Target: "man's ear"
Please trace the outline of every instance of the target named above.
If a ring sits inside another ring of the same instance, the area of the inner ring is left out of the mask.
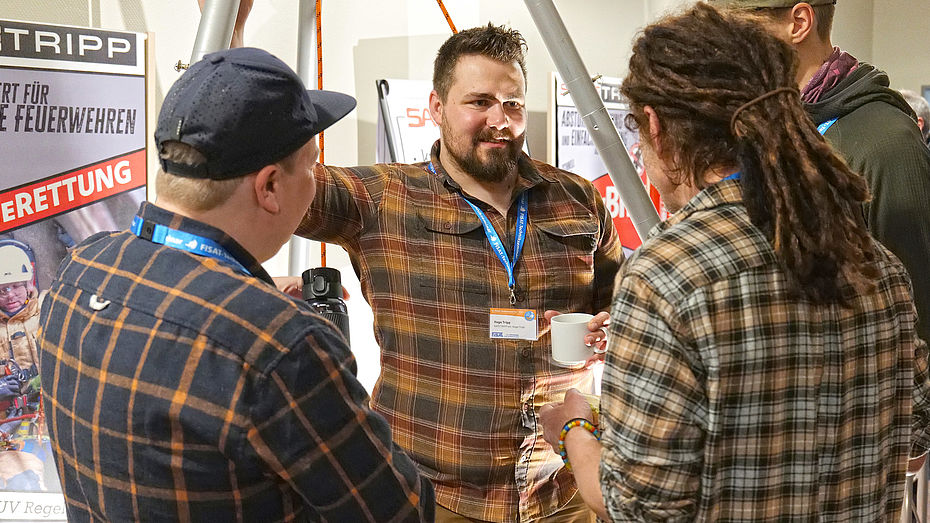
[[[657,113],[652,107],[647,105],[643,107],[644,112],[648,119],[649,130],[648,128],[650,143],[657,156],[662,157],[663,153],[662,145],[663,129]]]
[[[812,33],[816,33],[815,25],[817,23],[813,7],[804,1],[795,5],[790,11],[790,25],[787,25],[788,35],[790,43],[795,44],[799,44],[808,38]]]
[[[438,125],[442,124],[443,103],[439,95],[436,90],[432,90],[429,96],[429,110],[432,120]]]
[[[281,183],[281,178],[284,173],[279,164],[272,164],[264,167],[255,173],[252,183],[253,192],[259,207],[271,214],[276,214],[280,212],[283,195],[282,193],[283,187]]]

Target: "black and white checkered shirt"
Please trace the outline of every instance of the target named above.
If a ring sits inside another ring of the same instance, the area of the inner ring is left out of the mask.
[[[876,244],[882,274],[876,294],[857,296],[850,307],[819,305],[788,297],[786,280],[769,242],[748,218],[737,181],[722,181],[704,190],[683,209],[660,226],[620,270],[612,315],[610,346],[606,361],[601,409],[603,436],[601,481],[608,510],[615,521],[896,521],[901,507],[908,454],[917,455],[929,448],[930,408],[926,346],[915,334],[915,311],[905,270],[890,252]]]

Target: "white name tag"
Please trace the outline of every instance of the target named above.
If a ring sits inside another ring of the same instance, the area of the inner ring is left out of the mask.
[[[537,338],[537,318],[534,310],[526,309],[511,309],[491,308],[489,316],[490,330],[490,338],[536,340]]]

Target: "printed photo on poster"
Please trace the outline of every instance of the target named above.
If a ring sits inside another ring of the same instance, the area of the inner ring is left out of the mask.
[[[37,332],[43,298],[67,252],[90,235],[103,231],[125,229],[146,195],[146,121],[145,34],[0,20],[0,147],[0,155],[6,163],[0,185],[0,330],[5,348],[0,353],[0,521],[65,521],[66,512],[43,409],[42,378],[39,374]]]

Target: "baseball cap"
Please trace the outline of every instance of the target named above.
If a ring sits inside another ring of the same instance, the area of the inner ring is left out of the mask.
[[[837,0],[709,0],[710,5],[734,8],[779,8],[792,7],[799,3],[806,3],[812,6],[831,4],[835,4]]]
[[[172,174],[193,178],[226,179],[239,177],[281,160],[308,142],[311,138],[336,122],[355,108],[356,100],[348,95],[331,91],[307,90],[296,73],[282,61],[264,50],[253,48],[233,48],[209,54],[189,68],[170,89],[165,98],[158,118],[155,139],[159,152],[166,141],[179,141],[196,149],[206,157],[206,163],[197,167],[160,159],[163,169]]]

